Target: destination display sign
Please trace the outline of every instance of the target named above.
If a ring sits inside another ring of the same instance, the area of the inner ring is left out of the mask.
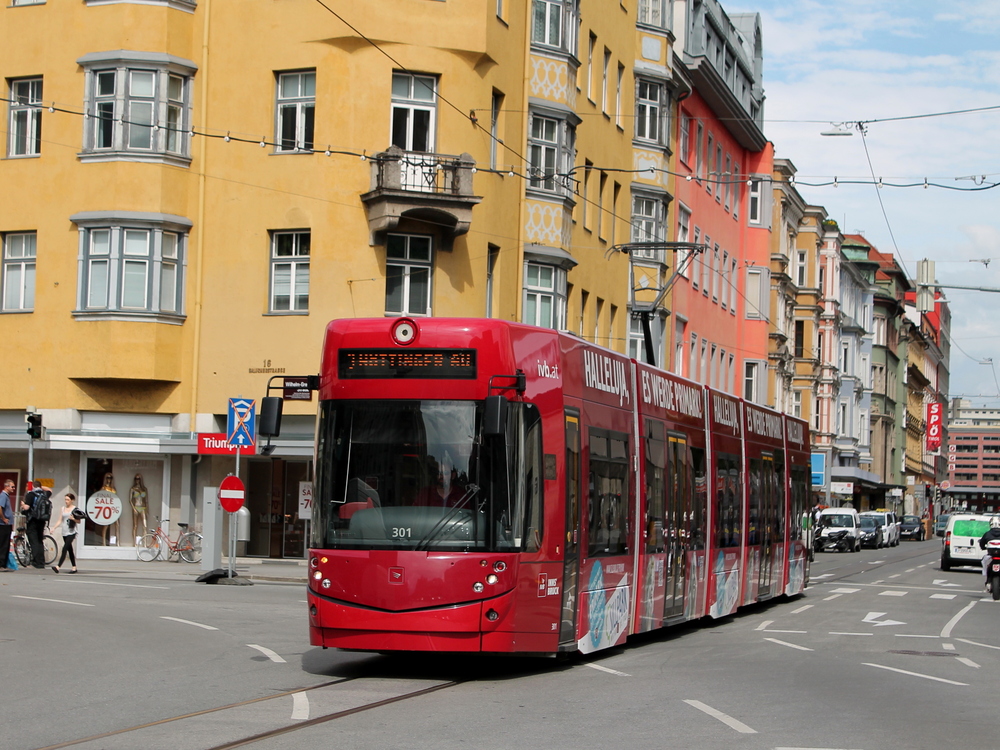
[[[472,379],[477,378],[476,361],[476,349],[340,349],[338,363],[338,375],[340,379]]]

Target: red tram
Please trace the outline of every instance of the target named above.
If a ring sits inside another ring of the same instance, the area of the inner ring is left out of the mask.
[[[622,643],[629,635],[708,615],[721,618],[750,603],[802,592],[809,574],[801,520],[807,514],[809,445],[806,423],[698,385],[565,334],[495,319],[405,319],[335,320],[327,328],[321,369],[308,601],[311,644],[357,650],[539,653],[590,652]]]

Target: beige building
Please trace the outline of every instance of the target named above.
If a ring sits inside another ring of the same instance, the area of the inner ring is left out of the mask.
[[[263,397],[269,378],[317,373],[323,327],[333,318],[392,315],[490,316],[570,330],[591,341],[627,350],[630,260],[611,248],[629,241],[634,184],[656,197],[669,192],[666,174],[632,180],[627,170],[639,164],[666,165],[666,143],[634,146],[636,73],[663,85],[664,127],[672,71],[668,3],[643,5],[642,19],[624,6],[581,5],[577,0],[470,3],[397,1],[325,7],[309,0],[248,4],[234,0],[90,0],[69,4],[18,0],[0,10],[0,61],[7,101],[0,221],[3,255],[0,330],[7,362],[0,398],[0,469],[24,487],[29,472],[84,498],[111,482],[122,501],[122,516],[110,529],[87,524],[82,556],[127,557],[144,522],[199,522],[204,495],[237,465],[235,457],[210,454],[226,427],[228,399]],[[299,483],[308,477],[315,401],[289,403],[275,453],[241,457],[252,521],[247,554],[296,557],[304,555],[306,522],[299,511]],[[29,408],[42,415],[47,434],[29,444],[24,418]],[[145,520],[132,508],[130,487],[142,485],[148,505]]]

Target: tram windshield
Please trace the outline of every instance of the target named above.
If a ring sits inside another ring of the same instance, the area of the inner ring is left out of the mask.
[[[328,549],[384,549],[442,551],[514,551],[536,547],[541,533],[541,425],[536,406],[510,403],[505,436],[482,437],[483,402],[441,400],[411,401],[386,400],[382,401],[328,401],[321,404],[317,448],[317,470],[313,525],[313,547]]]

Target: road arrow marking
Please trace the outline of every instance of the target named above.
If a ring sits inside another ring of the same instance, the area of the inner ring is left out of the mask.
[[[890,620],[878,621],[878,619],[886,614],[885,612],[869,612],[863,620],[863,622],[876,626],[899,625],[906,624],[905,622]]]
[[[933,585],[945,587],[958,587],[961,585],[954,583],[950,583],[945,579],[936,579],[933,581]]]

